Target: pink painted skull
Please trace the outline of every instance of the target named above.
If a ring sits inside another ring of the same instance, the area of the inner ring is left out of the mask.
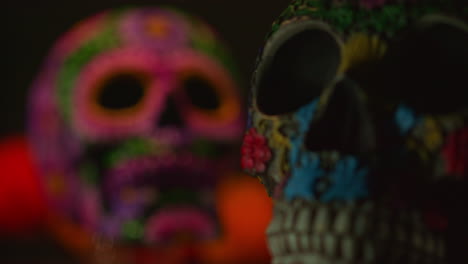
[[[35,82],[30,95],[29,133],[43,173],[45,189],[54,208],[89,231],[111,240],[149,244],[173,241],[182,233],[197,238],[213,237],[217,230],[213,197],[214,187],[221,173],[235,168],[233,147],[242,133],[241,99],[230,58],[209,27],[194,17],[169,9],[148,8],[111,10],[97,15],[80,23],[60,39],[52,49]]]

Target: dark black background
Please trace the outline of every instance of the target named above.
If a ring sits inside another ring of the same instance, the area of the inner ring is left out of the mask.
[[[145,0],[45,0],[41,1],[27,0],[6,1],[1,3],[2,35],[3,52],[0,60],[4,65],[3,76],[1,81],[0,120],[0,137],[14,133],[23,132],[25,120],[26,94],[41,64],[53,42],[76,22],[105,9],[126,6],[147,6],[170,5],[199,16],[214,27],[222,38],[229,46],[236,60],[245,79],[249,79],[258,49],[263,45],[264,37],[269,30],[272,22],[288,4],[290,0],[158,0],[149,1]]]

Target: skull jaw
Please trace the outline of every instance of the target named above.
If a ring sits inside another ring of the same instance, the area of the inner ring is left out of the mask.
[[[102,206],[107,205],[110,211],[106,214],[99,214],[99,208],[90,214],[99,216],[89,224],[89,228],[105,238],[125,244],[133,243],[140,245],[167,245],[190,240],[198,241],[214,237],[218,234],[219,224],[215,204],[215,186],[219,180],[216,166],[213,161],[201,158],[188,153],[173,155],[149,156],[130,159],[106,171],[106,180],[102,186],[104,197]]]
[[[148,230],[146,234],[146,240],[154,244],[173,244],[200,240],[204,240],[216,237],[216,219],[199,208],[186,206],[186,207],[165,208],[165,209],[158,212],[148,220]]]
[[[413,210],[401,211],[391,209],[378,202],[367,201],[356,203],[329,203],[313,202],[302,200],[295,200],[291,202],[279,201],[275,204],[273,218],[267,230],[268,241],[274,264],[279,263],[315,263],[406,263],[446,263],[446,251],[443,234],[428,230],[424,224],[421,212]]]

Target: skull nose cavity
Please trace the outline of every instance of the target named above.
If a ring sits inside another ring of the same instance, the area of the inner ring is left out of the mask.
[[[176,104],[171,96],[169,96],[166,102],[165,107],[159,118],[158,123],[158,127],[183,127],[183,121],[180,114]]]
[[[257,73],[257,97],[256,99],[259,110],[268,115],[275,115],[284,114],[298,109],[320,95],[323,90],[334,78],[337,72],[341,58],[340,47],[335,37],[329,32],[320,28],[312,28],[296,33],[284,41],[278,40],[270,45],[277,46],[264,51],[264,62],[259,65]]]
[[[342,154],[356,155],[370,152],[373,148],[375,144],[374,135],[370,120],[362,98],[360,97],[357,85],[349,79],[346,78],[337,83],[324,108],[319,117],[311,123],[305,139],[305,144],[307,149],[314,152],[329,151],[336,151]]]

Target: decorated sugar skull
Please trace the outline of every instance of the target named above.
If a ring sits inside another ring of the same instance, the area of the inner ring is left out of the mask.
[[[230,59],[209,27],[194,17],[169,9],[147,8],[143,9],[118,9],[102,13],[80,23],[64,36],[52,49],[33,87],[30,98],[29,131],[44,177],[44,186],[54,208],[86,230],[106,239],[121,242],[135,242],[147,244],[172,242],[181,237],[202,238],[212,237],[217,231],[212,193],[221,171],[233,169],[233,147],[242,133],[242,120],[240,96]]]
[[[466,254],[467,232],[466,194],[468,167],[468,89],[464,80],[468,72],[468,7],[464,1],[417,0],[413,1],[369,0],[354,1],[298,0],[292,2],[276,21],[259,56],[253,77],[249,118],[242,148],[242,168],[259,178],[275,201],[275,213],[267,232],[274,263],[448,263],[461,263]]]

